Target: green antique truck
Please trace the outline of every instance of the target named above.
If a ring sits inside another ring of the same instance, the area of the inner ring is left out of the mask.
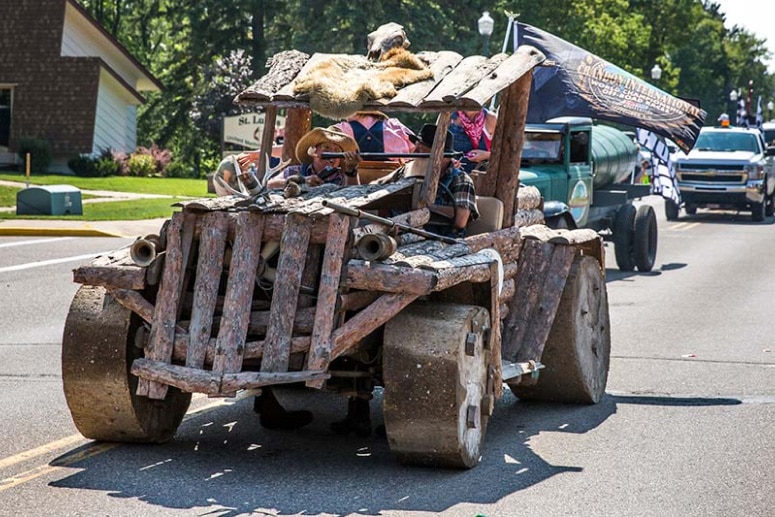
[[[616,128],[594,124],[591,119],[582,117],[559,117],[542,124],[526,124],[519,179],[521,184],[537,187],[544,199],[544,212],[548,225],[555,228],[590,228],[599,232],[605,240],[613,242],[617,265],[621,271],[650,271],[654,265],[657,247],[657,224],[653,208],[647,204],[636,208],[633,204],[634,199],[649,195],[650,186],[632,183],[632,178],[637,162],[638,148],[631,137]]]

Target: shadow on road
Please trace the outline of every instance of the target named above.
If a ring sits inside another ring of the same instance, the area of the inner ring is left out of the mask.
[[[337,436],[328,431],[329,423],[342,417],[344,399],[320,392],[306,394],[290,407],[307,406],[315,409],[316,419],[309,427],[293,432],[268,431],[261,428],[249,399],[186,420],[173,442],[157,446],[123,445],[101,455],[68,465],[78,471],[50,485],[55,487],[105,491],[110,497],[136,499],[164,509],[197,509],[209,515],[234,516],[266,511],[284,515],[292,514],[377,515],[386,511],[442,512],[463,504],[465,515],[476,515],[478,505],[489,505],[559,474],[581,472],[584,468],[574,465],[553,465],[534,452],[530,440],[544,432],[589,433],[616,412],[619,404],[641,404],[659,406],[697,406],[738,404],[736,399],[708,399],[606,395],[598,405],[586,406],[519,402],[507,390],[490,420],[480,466],[466,472],[401,466],[390,453],[385,437],[358,438]],[[374,424],[381,423],[380,398],[372,401]]]

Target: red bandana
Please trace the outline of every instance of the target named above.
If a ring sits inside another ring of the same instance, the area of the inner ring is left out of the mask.
[[[457,113],[459,121],[470,140],[474,149],[478,149],[480,140],[482,136],[486,117],[484,110],[481,110],[472,121],[465,112],[459,111]]]

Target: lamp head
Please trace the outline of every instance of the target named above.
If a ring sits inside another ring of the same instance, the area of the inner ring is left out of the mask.
[[[488,37],[492,35],[494,27],[494,19],[490,16],[489,11],[484,11],[482,16],[478,20],[478,30],[480,35],[484,37]]]

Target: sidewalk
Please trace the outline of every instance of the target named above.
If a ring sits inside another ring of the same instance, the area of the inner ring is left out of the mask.
[[[40,219],[0,219],[0,236],[70,236],[85,237],[89,236],[130,238],[141,237],[151,234],[157,234],[166,218],[129,221],[83,221],[55,219],[59,216],[40,216]],[[82,200],[82,204],[146,198],[171,198],[171,196],[148,194],[141,194],[96,190],[81,190],[82,193],[99,197]],[[19,188],[26,188],[26,184],[22,182],[13,182],[0,180],[0,185],[12,186]],[[0,211],[15,212],[16,207],[0,207]]]

